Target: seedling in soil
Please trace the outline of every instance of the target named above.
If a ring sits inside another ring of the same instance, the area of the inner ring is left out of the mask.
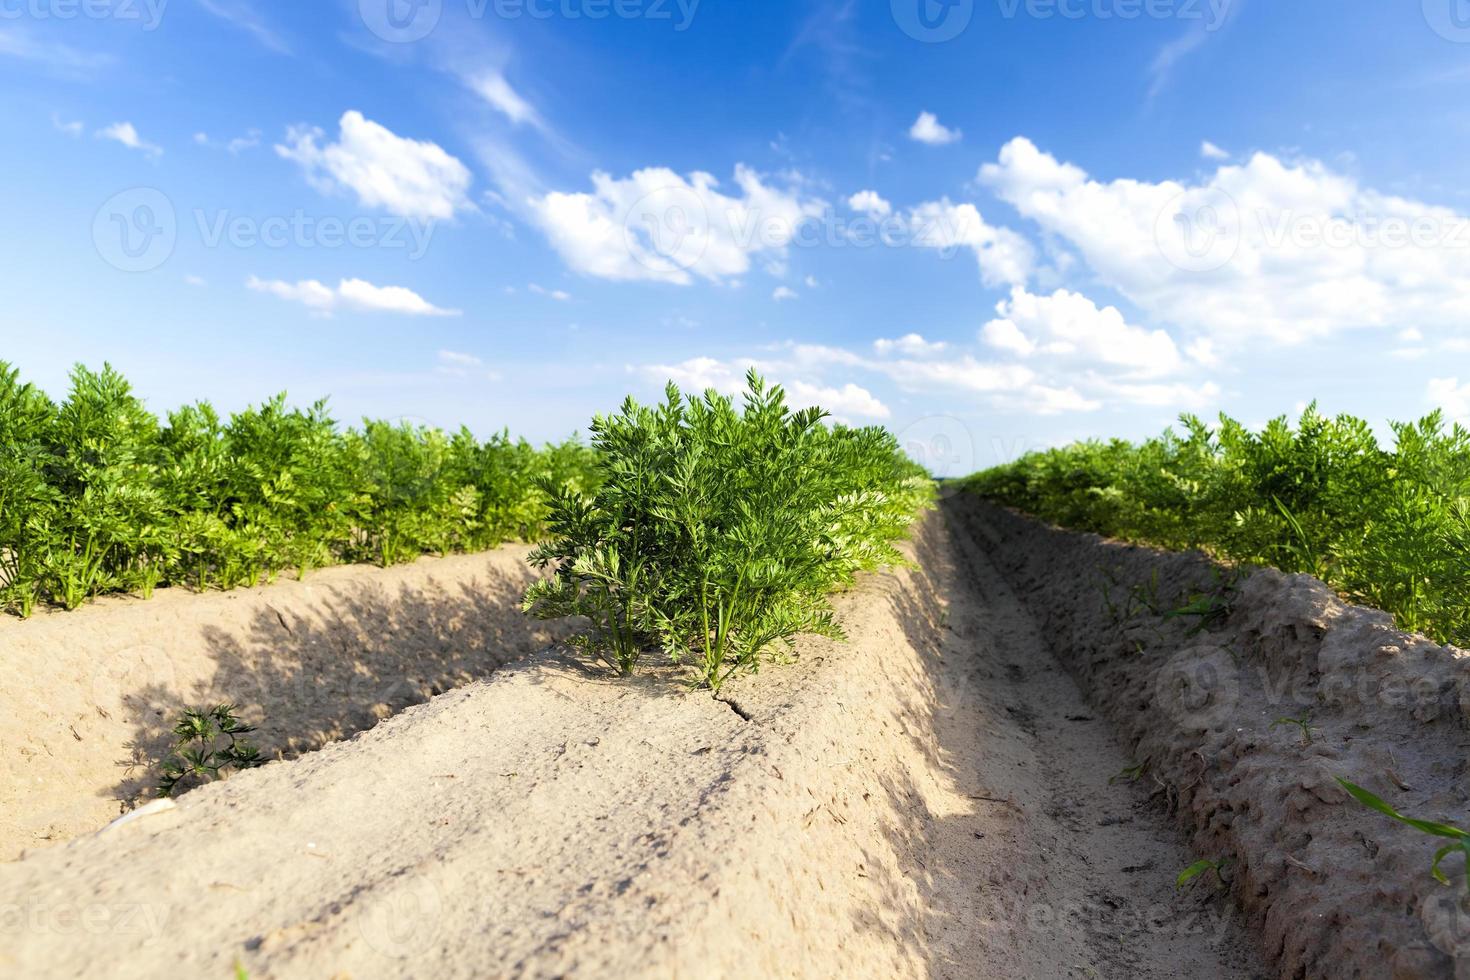
[[[1468,886],[1470,886],[1470,833],[1452,825],[1420,820],[1403,815],[1383,800],[1370,792],[1339,777],[1338,781],[1347,792],[1362,804],[1428,835],[1450,839],[1455,842],[1439,849],[1435,854],[1431,869],[1432,876],[1442,884],[1449,885],[1449,880],[1440,867],[1445,858],[1456,852],[1464,854],[1466,861],[1465,872]]]
[[[238,770],[257,767],[265,763],[256,748],[242,737],[256,730],[240,722],[236,715],[236,705],[222,704],[207,710],[186,710],[173,729],[176,740],[173,752],[163,763],[158,789],[159,797],[170,798],[186,783],[202,784],[223,777],[224,770]]]
[[[1282,726],[1297,726],[1301,732],[1304,745],[1309,746],[1313,744],[1312,732],[1318,730],[1312,725],[1310,715],[1299,719],[1286,717],[1279,718],[1270,725],[1270,730]]]
[[[1146,759],[1141,764],[1125,767],[1118,773],[1108,779],[1108,784],[1113,785],[1120,781],[1136,782],[1147,772],[1150,760]]]
[[[1160,609],[1158,597],[1159,585],[1159,576],[1156,568],[1152,573],[1149,581],[1135,585],[1131,590],[1127,618],[1132,618],[1140,608],[1157,617],[1160,613]]]
[[[1221,624],[1228,618],[1232,610],[1232,604],[1225,593],[1203,593],[1192,596],[1190,602],[1183,606],[1164,614],[1164,619],[1193,617],[1196,621],[1186,634],[1192,637]]]
[[[1212,872],[1217,882],[1217,888],[1227,885],[1223,876],[1223,870],[1228,863],[1228,858],[1217,862],[1209,859],[1203,859],[1191,865],[1182,871],[1176,880],[1176,889],[1181,890],[1195,879]]]

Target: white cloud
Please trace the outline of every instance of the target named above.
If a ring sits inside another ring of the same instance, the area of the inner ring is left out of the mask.
[[[1448,209],[1375,192],[1315,161],[1289,163],[1260,152],[1242,165],[1223,166],[1197,184],[1120,179],[1102,183],[1018,137],[1003,147],[997,162],[982,167],[979,179],[1047,233],[1076,248],[1103,284],[1126,296],[1146,320],[1209,336],[1222,346],[1243,345],[1261,337],[1292,343],[1356,327],[1395,327],[1407,323],[1459,333],[1470,318],[1470,220]]]
[[[51,117],[53,126],[57,131],[73,138],[78,138],[83,134],[85,127],[83,122],[79,121],[63,121],[58,114],[53,113]]]
[[[903,359],[878,363],[873,366],[887,375],[901,387],[910,392],[925,393],[936,387],[978,393],[1014,392],[1024,389],[1037,380],[1036,373],[1023,365],[980,361],[967,354],[959,357],[937,360]]]
[[[208,12],[254,37],[265,48],[279,54],[291,54],[290,47],[283,38],[260,13],[260,5],[252,0],[199,0],[200,5]]]
[[[483,365],[483,361],[478,357],[470,354],[447,350],[439,350],[438,359],[442,364],[460,367],[478,367]]]
[[[339,310],[387,313],[412,316],[459,316],[461,311],[438,308],[411,290],[397,286],[379,287],[360,279],[343,279],[335,289],[315,280],[305,280],[294,283],[278,280],[265,281],[251,275],[247,282],[248,288],[307,306],[319,315],[328,316]]]
[[[195,132],[193,139],[196,144],[208,147],[221,147],[233,155],[237,155],[243,151],[257,147],[261,144],[263,133],[257,129],[251,129],[243,136],[234,138],[221,145],[212,140],[206,132]]]
[[[892,207],[890,203],[873,190],[863,190],[851,196],[848,200],[848,205],[851,210],[883,218],[891,213]]]
[[[788,364],[765,362],[755,359],[723,361],[708,357],[696,357],[676,364],[643,366],[635,369],[649,381],[660,384],[672,379],[687,395],[711,389],[725,395],[736,396],[745,389],[745,373],[753,365],[773,383],[781,384],[786,391],[788,404],[794,408],[818,406],[828,411],[839,421],[887,419],[892,411],[867,389],[850,382],[836,385],[801,377],[782,380],[797,369]]]
[[[983,337],[990,345],[1025,357],[1041,355],[1087,365],[1100,365],[1120,369],[1130,375],[1153,377],[1174,373],[1182,366],[1182,358],[1172,338],[1163,330],[1149,330],[1128,324],[1120,310],[1111,306],[1101,308],[1084,295],[1060,289],[1048,296],[1034,295],[1021,286],[1013,287],[1010,298],[997,304],[997,318],[983,327]]]
[[[1428,400],[1432,407],[1443,408],[1450,419],[1470,425],[1470,382],[1460,385],[1458,378],[1439,378],[1429,380]]]
[[[294,127],[288,132],[288,145],[276,145],[278,155],[299,164],[314,187],[326,194],[350,189],[364,206],[381,208],[398,216],[427,220],[451,218],[456,212],[473,208],[466,194],[473,180],[470,171],[459,160],[434,143],[403,138],[352,109],[341,117],[339,142],[319,145],[325,135],[320,128]]]
[[[80,50],[64,44],[41,41],[17,26],[9,26],[0,32],[0,56],[38,63],[51,73],[69,79],[88,79],[97,72],[114,64],[115,58],[111,55]]]
[[[1007,319],[997,319],[989,322],[982,328],[981,335],[983,342],[998,350],[1023,357],[1030,356],[1037,348],[1036,342],[1029,337],[1013,322]]]
[[[1206,140],[1201,143],[1200,152],[1201,156],[1206,159],[1219,161],[1228,160],[1230,157],[1230,153],[1210,141]]]
[[[206,279],[196,275],[187,275],[184,280],[186,284],[197,288],[201,288],[207,285]]]
[[[1211,339],[1202,337],[1196,339],[1186,346],[1185,353],[1189,359],[1200,365],[1207,367],[1215,367],[1221,362],[1214,343]]]
[[[233,155],[237,155],[245,150],[260,146],[262,135],[261,130],[250,130],[246,136],[233,138],[226,146],[227,151]]]
[[[673,365],[649,365],[638,369],[644,376],[655,382],[673,381],[685,393],[701,392],[711,389],[726,395],[737,395],[744,387],[744,368],[709,357],[695,357]]]
[[[914,245],[948,251],[961,247],[969,248],[976,254],[983,282],[989,286],[1025,283],[1035,266],[1035,251],[1025,238],[1009,229],[989,225],[973,204],[956,205],[944,199],[922,204],[910,211],[907,216]]]
[[[773,301],[778,302],[798,299],[798,295],[795,291],[785,286],[778,286],[774,291],[772,296]]]
[[[534,294],[548,297],[563,302],[569,301],[572,297],[568,292],[558,289],[548,289],[535,283],[528,284],[527,290]]]
[[[537,110],[514,89],[499,71],[487,71],[466,78],[466,84],[487,103],[517,125],[529,124],[537,128],[544,128],[544,124]]]
[[[816,289],[820,287],[820,282],[814,275],[809,275],[805,277],[804,284],[810,289]]]
[[[900,354],[916,357],[935,356],[944,352],[949,348],[945,342],[930,342],[917,333],[911,333],[897,339],[879,339],[874,342],[874,350],[881,355]]]
[[[758,173],[740,164],[734,175],[739,197],[720,192],[718,181],[709,173],[695,172],[686,178],[665,168],[647,168],[620,180],[600,171],[592,175],[593,192],[553,192],[530,199],[531,216],[566,263],[580,273],[610,280],[664,282],[687,285],[697,277],[717,283],[746,275],[756,255],[780,261],[803,222],[822,213],[825,203],[805,197],[796,187],[780,188],[766,184]]]
[[[886,419],[892,416],[891,410],[868,390],[853,383],[846,383],[839,388],[819,386],[798,380],[790,383],[787,390],[791,404],[800,407],[818,406],[826,410],[839,419]]]
[[[951,144],[963,138],[960,130],[947,128],[939,122],[936,115],[924,110],[909,131],[910,138],[918,142],[934,146]]]
[[[116,142],[126,147],[143,153],[150,158],[156,159],[164,153],[163,148],[143,140],[132,123],[124,121],[109,125],[100,130],[95,134],[97,138]]]

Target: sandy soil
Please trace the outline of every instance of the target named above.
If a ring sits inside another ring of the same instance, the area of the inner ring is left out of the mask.
[[[402,708],[478,678],[565,635],[565,628],[530,622],[518,610],[519,593],[532,578],[521,546],[482,554],[431,559],[393,568],[342,567],[319,570],[304,582],[284,581],[257,589],[199,595],[180,590],[160,590],[152,600],[110,597],[73,613],[45,612],[26,622],[0,616],[0,781],[0,861],[13,859],[25,848],[40,847],[97,830],[152,792],[157,773],[152,764],[167,749],[167,729],[182,708],[229,701],[242,705],[246,719],[261,726],[254,739],[270,758],[290,758],[371,727]]]
[[[1026,599],[1040,631],[1146,772],[1144,777],[1205,857],[1229,862],[1225,876],[1279,976],[1297,978],[1470,978],[1470,907],[1465,900],[1464,860],[1453,856],[1444,863],[1453,887],[1438,885],[1429,874],[1432,855],[1444,841],[1415,832],[1351,800],[1334,781],[1339,776],[1365,787],[1410,816],[1465,826],[1470,784],[1470,654],[1397,630],[1387,614],[1346,604],[1315,578],[1261,570],[1225,591],[1215,566],[1199,555],[1168,554],[1055,530],[994,507],[972,502],[953,511]],[[1217,594],[1225,604],[1223,617],[1196,633],[1188,618],[1163,618],[1198,593]]]
[[[1108,781],[1130,761],[1048,651],[1042,633],[983,549],[947,526],[961,516],[952,503],[921,526],[914,549],[921,567],[870,578],[839,603],[850,643],[806,642],[797,661],[728,688],[721,700],[688,689],[676,674],[618,682],[551,651],[406,711],[351,740],[187,794],[176,809],[0,867],[0,969],[26,976],[89,976],[104,962],[110,977],[227,976],[237,958],[256,977],[836,976],[1039,978],[1251,977],[1262,972],[1225,899],[1204,888],[1178,895],[1172,880],[1193,858],[1142,784]]]

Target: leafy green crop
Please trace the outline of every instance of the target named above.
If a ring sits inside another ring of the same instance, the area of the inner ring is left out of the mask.
[[[1327,418],[1309,406],[1294,428],[1282,417],[1254,433],[1224,415],[1213,428],[1194,416],[1183,416],[1179,428],[1136,445],[1123,441],[1087,442],[1035,454],[965,480],[969,490],[1063,526],[1175,549],[1203,548],[1227,559],[1314,574],[1351,599],[1390,611],[1406,629],[1462,646],[1470,645],[1470,431],[1435,412],[1414,424],[1393,424],[1394,448],[1383,449],[1365,421],[1349,416]]]
[[[321,402],[305,410],[290,408],[282,395],[225,420],[207,403],[182,407],[162,421],[147,411],[117,371],[75,368],[68,398],[58,406],[0,362],[0,608],[27,617],[40,601],[72,609],[102,592],[133,592],[147,597],[159,585],[234,588],[341,562],[401,563],[423,554],[478,550],[541,533],[549,504],[539,484],[593,488],[592,450],[574,441],[539,449],[501,434],[481,443],[465,429],[451,436],[428,428],[365,421],[361,429],[341,430]]]
[[[265,762],[256,748],[243,738],[256,730],[239,722],[234,705],[222,704],[207,710],[186,709],[173,729],[175,744],[171,754],[162,764],[162,773],[158,787],[158,795],[165,798],[172,797],[183,787],[219,779],[226,770],[239,770],[258,767]]]
[[[663,404],[647,408],[628,398],[617,415],[598,417],[591,426],[599,479],[595,491],[545,485],[553,499],[549,540],[533,553],[532,562],[555,573],[528,590],[524,607],[541,618],[584,615],[592,625],[576,642],[627,674],[650,650],[660,650],[676,663],[691,659],[703,684],[716,691],[734,673],[756,669],[771,650],[804,633],[841,637],[826,596],[851,582],[856,572],[902,561],[894,545],[932,494],[932,483],[884,429],[827,427],[820,409],[790,410],[780,387],[770,388],[752,370],[742,409],[713,391],[687,399],[670,383]]]

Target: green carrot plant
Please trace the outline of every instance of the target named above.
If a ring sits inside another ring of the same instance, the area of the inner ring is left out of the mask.
[[[1385,609],[1404,627],[1441,641],[1470,647],[1470,431],[1435,412],[1412,424],[1393,423],[1393,441],[1382,445],[1366,421],[1346,415],[1328,419],[1312,405],[1294,425],[1279,417],[1255,432],[1224,415],[1213,425],[1186,414],[1176,428],[1141,443],[1092,441],[1028,455],[1013,463],[972,476],[962,483],[968,490],[1065,527],[1177,550],[1203,549],[1227,561],[1316,575],[1350,599]],[[1194,616],[1202,629],[1227,610],[1203,598],[1175,614]]]
[[[649,408],[629,398],[616,415],[598,417],[590,428],[600,477],[593,492],[545,487],[552,499],[549,539],[530,556],[533,563],[554,573],[528,590],[524,606],[539,618],[586,617],[591,626],[573,642],[627,674],[654,650],[676,663],[692,662],[700,683],[715,691],[738,672],[753,671],[798,635],[842,636],[826,596],[851,583],[856,573],[903,560],[894,545],[933,493],[932,480],[902,454],[893,436],[880,428],[829,427],[820,409],[791,410],[780,387],[770,387],[752,370],[742,406],[712,391],[687,398],[671,383],[662,404]]]
[[[226,772],[258,767],[266,762],[255,747],[243,737],[256,730],[238,720],[236,705],[222,704],[209,709],[187,709],[175,724],[173,749],[161,766],[158,795],[164,798],[172,797],[183,788],[221,778]]]
[[[303,410],[289,406],[283,394],[225,419],[206,403],[183,406],[161,419],[149,412],[122,376],[106,365],[99,372],[76,367],[66,399],[56,404],[0,361],[0,609],[27,617],[43,602],[73,610],[101,593],[133,593],[145,597],[162,585],[228,589],[271,581],[288,570],[301,577],[324,565],[364,561],[391,564],[430,554],[483,550],[508,540],[536,538],[550,509],[541,485],[592,488],[592,450],[575,440],[541,449],[503,433],[482,441],[463,429],[451,435],[431,428],[365,421],[357,428],[341,427],[321,401]]]

